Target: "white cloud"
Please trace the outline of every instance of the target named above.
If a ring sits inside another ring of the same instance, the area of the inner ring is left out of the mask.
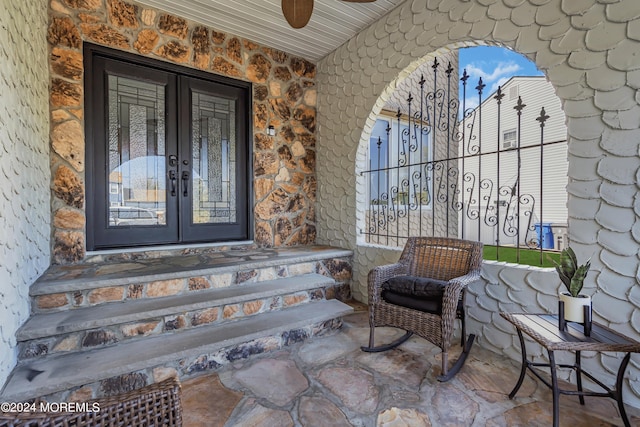
[[[484,84],[491,84],[502,77],[506,76],[510,77],[521,70],[521,66],[514,62],[498,62],[491,72],[484,71],[480,66],[489,67],[489,65],[484,64],[480,65],[471,63],[466,66],[467,73],[473,78],[477,78],[482,77]]]

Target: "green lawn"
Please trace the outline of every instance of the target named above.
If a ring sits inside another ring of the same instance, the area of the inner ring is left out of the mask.
[[[550,251],[542,251],[542,266],[540,263],[541,254],[540,250],[535,250],[522,247],[519,250],[519,261],[518,258],[518,249],[514,247],[500,247],[485,245],[483,252],[483,258],[486,260],[494,260],[528,265],[542,267],[554,267],[554,265],[550,259],[550,258],[558,262],[560,256],[560,252]]]

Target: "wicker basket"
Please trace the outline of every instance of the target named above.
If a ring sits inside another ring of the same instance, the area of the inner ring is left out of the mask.
[[[172,378],[129,392],[112,397],[94,400],[99,406],[99,410],[95,412],[64,412],[0,413],[0,427],[82,427],[87,426],[110,427],[143,427],[182,426],[181,390],[177,379]]]

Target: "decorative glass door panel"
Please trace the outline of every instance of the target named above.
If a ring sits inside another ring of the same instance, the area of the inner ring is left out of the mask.
[[[86,138],[87,246],[88,250],[147,245],[244,240],[250,239],[249,222],[248,182],[250,83],[233,81],[149,59],[141,58],[86,43],[85,48]]]
[[[236,120],[235,101],[195,92],[192,95],[192,112],[193,124],[192,133],[193,177],[192,181],[193,203],[192,220],[194,224],[219,223],[236,223],[236,145],[235,124]]]
[[[182,128],[180,132],[180,157],[189,161],[182,161],[181,175],[183,187],[181,214],[184,219],[181,225],[182,235],[187,239],[192,240],[204,235],[217,240],[226,240],[243,236],[248,239],[248,191],[247,187],[248,151],[240,141],[247,141],[248,127],[239,112],[247,111],[248,101],[241,89],[200,79],[183,76],[180,81],[181,95],[181,122],[190,124],[190,129]]]
[[[134,227],[154,225],[166,225],[165,134],[165,95],[164,86],[112,75],[108,79],[108,171],[108,185],[109,227]]]

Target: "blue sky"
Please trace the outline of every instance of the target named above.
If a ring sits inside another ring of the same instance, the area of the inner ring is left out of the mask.
[[[483,100],[513,76],[534,76],[543,75],[529,59],[522,55],[505,48],[485,46],[474,47],[459,49],[459,57],[460,77],[465,67],[470,77],[467,83],[467,97],[466,108],[475,108],[478,104],[478,95],[474,88],[477,86],[480,76],[486,86],[483,92]],[[462,98],[462,86],[460,86],[460,95]]]

